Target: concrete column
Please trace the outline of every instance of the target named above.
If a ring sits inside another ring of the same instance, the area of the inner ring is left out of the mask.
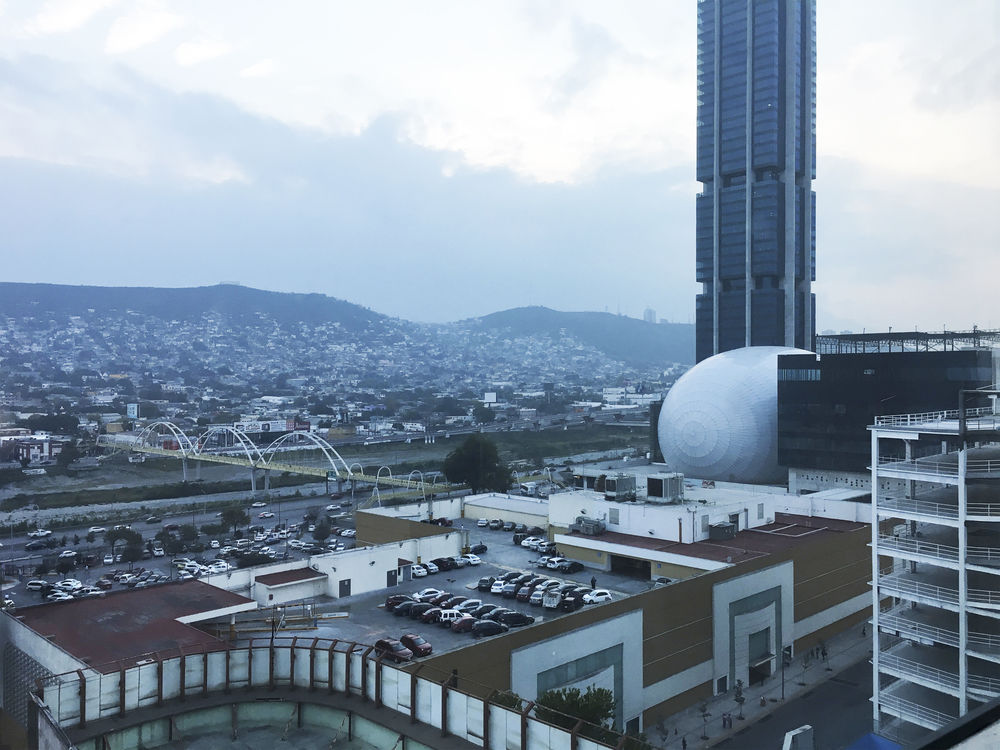
[[[872,700],[873,710],[873,730],[878,733],[880,723],[879,636],[879,549],[878,545],[879,537],[878,529],[879,525],[878,507],[879,499],[879,476],[878,472],[879,444],[879,437],[878,430],[871,430],[871,441],[872,490],[871,494],[872,512],[871,532],[872,536],[872,592],[873,596],[872,615],[872,662],[873,696]]]

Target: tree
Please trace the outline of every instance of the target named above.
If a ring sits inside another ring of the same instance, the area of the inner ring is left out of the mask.
[[[235,533],[238,527],[249,523],[249,515],[240,506],[231,506],[223,509],[221,517],[223,523],[232,528]]]
[[[59,558],[56,564],[56,569],[59,574],[65,575],[75,568],[74,560],[67,558]]]
[[[477,404],[473,409],[473,418],[476,423],[483,424],[488,424],[495,421],[495,413],[492,409],[481,404]]]
[[[511,482],[510,469],[500,457],[495,443],[482,435],[476,434],[470,436],[457,448],[447,455],[443,465],[443,470],[449,482],[469,485],[473,493],[489,490],[504,492],[508,490]]]
[[[182,524],[178,530],[181,540],[187,542],[192,542],[198,538],[198,531],[195,525],[191,524]]]
[[[513,709],[520,712],[523,706],[523,699],[515,692],[508,690],[504,690],[495,693],[492,698],[492,702],[498,705]]]
[[[549,690],[539,695],[535,711],[538,718],[551,724],[569,729],[573,728],[579,719],[598,728],[607,728],[615,716],[616,704],[612,691],[591,685],[582,693],[579,688],[564,688],[557,690]],[[588,734],[589,727],[584,727],[582,734]]]
[[[56,462],[57,466],[64,468],[68,467],[71,463],[79,459],[81,455],[75,441],[72,441],[65,444],[56,458]]]
[[[321,542],[327,539],[331,533],[331,527],[329,521],[324,518],[319,521],[315,526],[315,528],[312,534],[315,541]]]

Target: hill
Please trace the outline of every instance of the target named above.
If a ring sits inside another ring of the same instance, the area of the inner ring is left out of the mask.
[[[694,364],[694,325],[670,323],[653,324],[638,319],[598,312],[562,312],[539,306],[512,309],[491,314],[474,320],[482,327],[495,330],[507,330],[513,335],[546,335],[553,338],[572,337],[605,353],[608,357],[638,365],[648,365],[666,362]]]

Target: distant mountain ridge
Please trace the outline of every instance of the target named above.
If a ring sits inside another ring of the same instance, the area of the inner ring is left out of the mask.
[[[430,329],[457,336],[462,331],[508,332],[512,338],[539,336],[555,339],[571,339],[604,353],[611,360],[643,366],[673,363],[694,364],[694,326],[685,323],[651,324],[638,319],[598,312],[562,312],[539,306],[515,308],[464,321],[433,326],[391,318],[354,303],[320,294],[274,292],[231,284],[182,288],[80,286],[0,282],[0,314],[17,318],[42,315],[65,316],[78,315],[90,310],[107,315],[132,313],[166,320],[193,321],[213,313],[227,317],[231,324],[256,325],[263,314],[281,325],[337,323],[344,329],[355,333],[377,335],[401,326],[427,335]]]
[[[474,320],[484,327],[495,329],[506,329],[517,335],[569,335],[604,352],[613,359],[645,364],[665,361],[692,364],[694,355],[694,325],[671,323],[652,324],[642,320],[601,312],[562,312],[539,306],[531,306],[511,309],[490,314]]]

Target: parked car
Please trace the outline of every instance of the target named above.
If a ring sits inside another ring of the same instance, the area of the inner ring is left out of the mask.
[[[474,638],[478,638],[491,636],[506,632],[509,630],[508,626],[489,620],[481,620],[473,624],[471,632]]]
[[[473,626],[478,620],[474,617],[470,615],[465,615],[451,623],[451,630],[455,632],[470,632]]]
[[[494,610],[483,617],[482,620],[495,621],[499,622],[499,619],[502,614],[515,611],[507,607],[500,606]]]
[[[512,531],[515,526],[514,522],[507,521],[503,523],[502,528],[503,531],[508,532]]]
[[[559,565],[563,562],[567,562],[566,558],[560,557],[548,557],[546,566],[548,569],[557,570]]]
[[[493,604],[484,604],[469,613],[474,617],[480,619],[486,615],[499,607],[499,605]]]
[[[416,601],[429,601],[435,597],[438,596],[444,592],[439,589],[429,587],[422,590],[411,596]]]
[[[520,542],[520,546],[530,549],[535,549],[539,543],[541,543],[543,540],[537,537],[531,536],[527,536]]]
[[[467,599],[466,600],[453,607],[464,613],[470,613],[474,610],[483,605],[482,599]]]
[[[482,554],[486,552],[488,548],[484,543],[478,543],[470,546],[470,552],[476,554]]]
[[[532,591],[528,601],[530,605],[537,606],[541,606],[542,604],[545,591],[536,589]]]
[[[540,552],[546,554],[558,554],[556,542],[550,541],[543,541],[535,545],[535,549]]]
[[[502,589],[501,594],[502,598],[512,598],[516,597],[517,592],[520,587],[517,583],[511,582],[505,584]]]
[[[563,597],[560,603],[558,609],[564,612],[571,612],[581,608],[584,604],[582,597],[573,596]]]
[[[34,579],[35,580],[29,580],[26,584],[26,588],[29,590],[38,591],[51,585],[46,581]]]
[[[480,578],[477,585],[477,589],[482,592],[488,592],[493,584],[497,579],[493,577],[489,576]]]
[[[605,589],[597,589],[589,594],[584,595],[583,600],[585,603],[590,604],[610,601],[613,599],[611,592]]]
[[[356,537],[356,529],[351,528],[347,529],[343,529],[340,533],[339,536],[346,538],[352,538]]]
[[[495,594],[502,594],[503,589],[507,582],[502,579],[498,579],[491,585],[490,589],[490,593]]]
[[[454,568],[461,568],[465,567],[469,562],[461,556],[453,556],[451,559],[454,564]]]
[[[441,605],[443,609],[452,609],[456,608],[458,604],[465,602],[469,597],[462,595],[456,595],[451,597],[445,601]]]
[[[560,585],[558,579],[546,579],[535,585],[536,590],[543,590],[551,588]]]
[[[408,616],[412,607],[420,603],[415,601],[404,601],[395,606],[392,611],[393,615],[398,616],[396,617]]]
[[[582,571],[584,567],[583,564],[577,561],[563,560],[557,567],[557,571],[565,573],[573,573]]]
[[[114,555],[109,553],[103,556],[103,565],[112,565],[114,562]]]
[[[431,561],[442,571],[446,571],[454,569],[456,566],[454,562],[451,558],[445,558],[437,558]]]
[[[534,616],[515,611],[511,611],[500,615],[498,619],[499,622],[510,627],[518,627],[532,624],[535,620]]]
[[[468,553],[459,556],[459,560],[460,559],[464,560],[466,564],[473,566],[480,565],[482,561],[476,554]]]
[[[375,644],[375,650],[378,655],[384,658],[400,663],[412,659],[413,652],[398,640],[389,638],[379,639]]]
[[[53,602],[74,600],[74,597],[70,594],[62,591],[56,590],[46,596],[46,599]]]
[[[52,532],[49,530],[41,528],[38,528],[32,531],[27,532],[27,536],[31,538],[43,538],[49,536]]]
[[[113,582],[107,578],[102,577],[95,582],[95,586],[102,590],[107,590],[113,588]]]
[[[32,551],[43,550],[47,548],[47,546],[45,542],[36,539],[26,543],[25,548],[26,551]]]
[[[449,627],[455,621],[465,616],[467,616],[455,609],[442,609],[437,622],[444,627]]]
[[[427,562],[422,564],[426,570],[430,574],[434,574],[438,573],[440,569],[438,567],[435,563],[431,562]],[[339,545],[342,547],[344,545]]]
[[[436,606],[440,606],[444,602],[451,598],[454,595],[450,592],[444,591],[438,595],[429,600],[433,604]]]
[[[499,577],[500,581],[507,582],[522,575],[522,571],[510,571]]]
[[[477,521],[477,527],[483,528],[487,527],[489,523],[488,519],[484,518],[479,518]]]
[[[418,619],[425,612],[430,609],[434,608],[434,605],[426,602],[421,603],[416,603],[409,608],[408,616],[412,619]]]
[[[442,612],[441,608],[433,605],[432,608],[425,611],[420,618],[423,623],[435,623],[439,621],[441,612]]]
[[[547,567],[548,563],[551,558],[547,556],[543,556],[532,562],[533,566],[539,568],[543,569]]]
[[[427,569],[423,565],[419,564],[412,564],[411,567],[411,575],[415,578],[426,577],[428,573]]]
[[[385,601],[384,607],[388,611],[392,611],[397,606],[403,602],[408,601],[414,601],[410,596],[402,594],[396,594],[388,597]]]
[[[512,539],[514,545],[520,545],[528,536],[525,532],[514,532]]]
[[[491,530],[500,530],[503,526],[503,521],[500,519],[491,519],[488,525]]]
[[[431,644],[419,635],[412,633],[401,635],[399,641],[416,656],[426,656],[432,654],[432,648]]]

